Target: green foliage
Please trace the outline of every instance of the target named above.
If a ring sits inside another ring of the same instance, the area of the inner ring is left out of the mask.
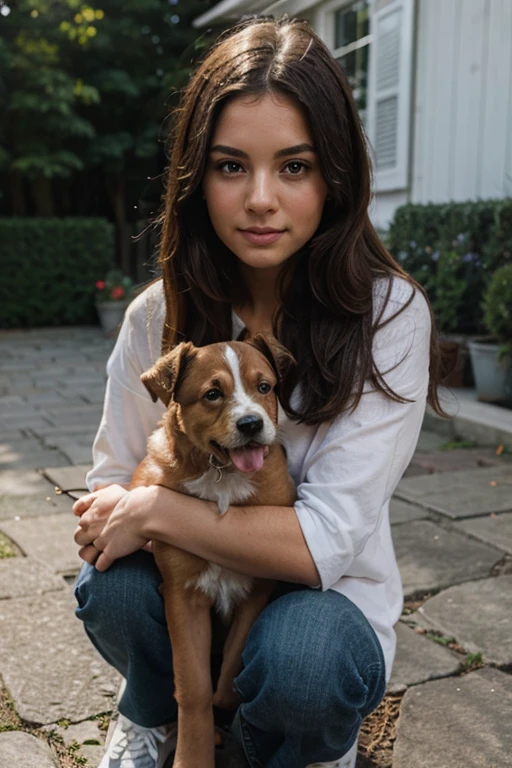
[[[498,340],[502,345],[500,357],[512,354],[512,262],[496,269],[491,278],[483,302],[484,321],[486,327]]]
[[[94,306],[95,282],[104,275],[114,261],[114,227],[103,219],[39,219],[12,218],[0,220],[1,265],[0,284],[0,327],[4,328],[93,323],[97,321]]]
[[[460,309],[466,288],[466,282],[463,275],[463,262],[457,250],[440,251],[435,271],[432,307],[440,330],[444,332],[452,332],[457,329]]]
[[[1,18],[2,36],[0,43],[0,170],[17,173],[31,182],[42,176],[51,179],[67,178],[78,172],[96,169],[100,175],[139,175],[141,185],[148,175],[148,162],[162,154],[158,139],[169,108],[175,101],[175,94],[187,81],[194,61],[201,51],[201,42],[190,21],[213,5],[210,0],[102,0],[100,6],[87,0],[19,0],[9,4],[11,13]]]
[[[440,204],[408,204],[397,209],[387,237],[388,246],[393,255],[408,272],[425,287],[434,307],[441,330],[468,333],[479,333],[484,330],[481,308],[481,303],[486,286],[494,270],[512,258],[512,199],[503,199]],[[454,305],[448,313],[450,301]],[[466,288],[461,289],[461,281]]]
[[[478,447],[477,442],[472,440],[454,439],[447,442],[441,446],[441,450],[471,449]]]

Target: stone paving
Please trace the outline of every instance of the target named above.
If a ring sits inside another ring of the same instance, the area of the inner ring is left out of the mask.
[[[73,614],[74,604],[70,586],[80,564],[71,535],[75,527],[70,497],[54,495],[54,485],[80,488],[91,459],[91,444],[100,415],[105,379],[105,363],[113,344],[96,327],[0,332],[0,533],[11,543],[13,556],[0,559],[0,677],[18,720],[17,730],[7,730],[0,717],[0,768],[17,764],[22,768],[55,768],[63,764],[43,740],[21,730],[27,727],[52,730],[93,768],[99,764],[104,736],[98,716],[113,710],[119,679],[94,650]],[[407,604],[397,629],[398,650],[389,693],[403,695],[392,759],[392,768],[503,768],[512,765],[512,675],[512,458],[508,452],[498,456],[493,445],[484,446],[485,432],[479,423],[481,445],[471,449],[441,450],[448,437],[424,430],[414,458],[391,503],[393,534]],[[362,749],[360,765],[379,765],[364,758]]]

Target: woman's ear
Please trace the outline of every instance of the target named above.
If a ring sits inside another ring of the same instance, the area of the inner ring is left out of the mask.
[[[170,352],[158,359],[156,363],[147,371],[140,376],[141,381],[145,386],[155,403],[159,398],[164,404],[166,408],[174,397],[178,380],[183,377],[186,365],[194,355],[196,347],[190,342],[185,342],[179,344]]]
[[[275,337],[269,334],[257,333],[245,342],[253,346],[264,355],[272,367],[280,383],[283,380],[291,368],[296,365],[295,359],[285,346],[280,343]]]

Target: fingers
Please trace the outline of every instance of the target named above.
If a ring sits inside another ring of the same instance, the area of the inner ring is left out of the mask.
[[[90,493],[83,496],[74,503],[72,508],[73,512],[76,516],[80,516],[86,511],[87,511],[94,501],[96,497],[95,493]]]
[[[81,547],[78,553],[80,558],[91,565],[95,565],[101,553],[93,544],[88,544],[88,545]]]
[[[106,571],[112,564],[115,561],[104,552],[100,552],[99,556],[94,564],[96,569],[100,572]]]

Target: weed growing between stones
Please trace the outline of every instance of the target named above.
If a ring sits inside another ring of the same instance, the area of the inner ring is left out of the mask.
[[[81,768],[89,763],[86,759],[78,754],[81,745],[76,742],[66,745],[62,737],[55,730],[39,728],[20,718],[16,712],[14,703],[8,691],[0,678],[0,732],[21,731],[32,735],[46,742],[57,757],[61,768]]]
[[[18,554],[15,549],[13,544],[4,534],[0,532],[0,559],[4,559],[14,557]]]

